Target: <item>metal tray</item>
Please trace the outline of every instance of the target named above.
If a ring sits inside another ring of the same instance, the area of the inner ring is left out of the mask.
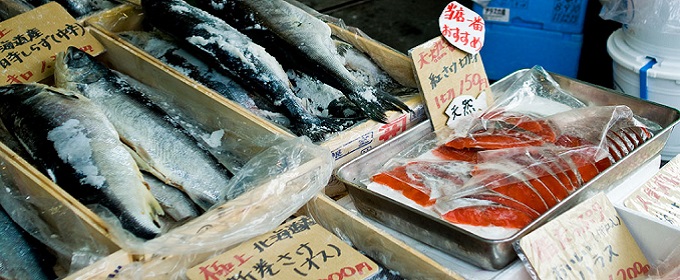
[[[487,239],[473,234],[441,219],[435,218],[368,189],[361,182],[374,174],[392,157],[419,142],[425,137],[433,137],[431,122],[424,122],[366,154],[344,165],[336,171],[335,176],[347,186],[349,194],[352,198],[357,208],[362,214],[416,239],[484,269],[495,270],[503,268],[517,257],[513,248],[512,243],[568,209],[600,191],[606,191],[629,173],[659,154],[669,137],[673,128],[679,121],[680,113],[677,109],[631,97],[608,89],[552,73],[552,77],[559,83],[562,88],[570,92],[577,98],[589,105],[627,105],[638,115],[655,122],[664,127],[655,136],[600,174],[521,230],[506,239]],[[490,86],[493,91],[505,89],[528,69],[523,69],[511,74]]]

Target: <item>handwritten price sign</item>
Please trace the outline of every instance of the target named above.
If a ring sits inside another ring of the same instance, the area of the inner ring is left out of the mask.
[[[519,240],[515,247],[525,264],[541,279],[644,279],[650,268],[649,264],[642,252],[605,194],[601,193],[576,206],[562,215]]]
[[[441,33],[449,42],[459,49],[471,54],[477,54],[484,44],[484,38],[485,24],[482,17],[458,2],[455,1],[448,4],[442,13],[439,18],[439,25]]]
[[[423,92],[431,122],[436,131],[446,125],[450,127],[456,126],[456,122],[484,109],[489,100],[485,98],[475,99],[478,95],[489,87],[488,79],[485,72],[480,54],[467,53],[453,46],[442,35],[412,49],[410,55],[414,62],[415,69],[421,92]],[[473,102],[468,99],[479,100]],[[455,103],[454,100],[461,100]]]

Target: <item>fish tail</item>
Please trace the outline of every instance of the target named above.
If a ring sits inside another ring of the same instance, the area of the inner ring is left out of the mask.
[[[383,123],[387,123],[387,117],[385,112],[389,110],[394,111],[407,111],[412,112],[412,110],[404,103],[395,97],[390,95],[390,94],[372,87],[365,86],[351,91],[346,94],[349,99],[353,102],[371,119]]]
[[[293,129],[299,135],[304,135],[309,137],[314,142],[318,142],[323,141],[328,134],[331,133],[342,131],[352,126],[363,118],[328,118],[309,115],[310,116],[305,117],[303,122],[296,124]]]

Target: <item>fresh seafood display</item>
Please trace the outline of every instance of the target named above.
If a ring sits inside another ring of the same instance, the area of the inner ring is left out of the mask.
[[[282,0],[266,1],[252,0],[225,1],[221,0],[197,0],[197,6],[222,19],[235,28],[249,36],[258,44],[263,46],[283,63],[299,69],[331,86],[340,90],[353,102],[371,119],[382,122],[386,121],[385,110],[409,110],[408,106],[391,95],[374,87],[368,86],[361,80],[357,79],[345,67],[342,60],[338,58],[337,50],[331,34],[331,29],[327,24],[303,10]]]
[[[7,128],[19,141],[44,174],[61,186],[84,204],[97,203],[109,209],[121,222],[124,228],[141,237],[152,238],[161,232],[157,223],[159,215],[163,215],[163,210],[147,188],[135,161],[119,138],[119,134],[99,107],[83,96],[73,92],[52,88],[38,84],[19,84],[0,87],[0,117]]]
[[[628,106],[588,106],[556,88],[517,82],[521,87],[510,89],[492,105],[458,130],[450,130],[449,134],[432,141],[428,149],[414,157],[395,158],[384,168],[372,176],[366,184],[372,190],[404,198],[416,208],[473,232],[489,238],[502,238],[525,227],[598,175],[650,139],[658,127],[639,120]],[[537,75],[535,80],[545,84],[548,79]],[[488,228],[498,229],[494,234]]]
[[[59,54],[56,62],[55,81],[58,86],[80,92],[87,97],[103,111],[120,135],[122,141],[130,147],[141,169],[155,176],[165,183],[185,191],[195,203],[204,209],[208,209],[220,200],[231,199],[240,194],[238,190],[226,194],[224,189],[232,174],[210,153],[198,145],[196,141],[159,108],[148,101],[142,89],[134,87],[120,74],[113,71],[85,52],[70,46],[67,51]]]
[[[49,270],[50,264],[48,261],[50,253],[46,251],[45,247],[33,238],[12,220],[2,207],[0,207],[0,245],[3,249],[3,253],[0,256],[0,279],[33,279],[40,280],[55,279],[57,278],[54,272]]]
[[[329,133],[340,131],[356,123],[357,119],[338,119],[318,117],[305,110],[294,93],[285,71],[273,56],[266,52],[264,48],[256,44],[249,38],[223,21],[207,13],[180,0],[142,1],[145,12],[145,19],[155,27],[173,36],[190,51],[226,75],[231,75],[248,90],[266,95],[291,121],[295,127],[294,131],[300,135],[307,135],[314,141],[320,141]]]

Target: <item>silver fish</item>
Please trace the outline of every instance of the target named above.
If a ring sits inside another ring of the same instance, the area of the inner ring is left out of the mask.
[[[268,101],[253,95],[244,89],[232,79],[218,72],[182,48],[169,36],[160,32],[136,31],[126,31],[118,33],[118,35],[153,56],[190,78],[210,88],[225,97],[239,104],[245,108],[259,116],[286,127],[290,127],[290,122],[286,117],[279,113],[273,112],[273,105],[267,106]]]
[[[59,53],[55,65],[55,81],[58,86],[80,92],[100,107],[111,121],[123,140],[136,154],[137,158],[142,160],[145,164],[139,164],[141,168],[157,177],[167,184],[177,187],[184,191],[203,209],[208,209],[224,196],[224,189],[232,174],[205,150],[200,148],[195,140],[178,125],[171,122],[171,118],[146,98],[144,93],[123,78],[90,55],[74,47],[69,47],[66,52]]]
[[[290,69],[286,71],[293,86],[296,96],[300,98],[308,111],[316,115],[327,117],[348,118],[358,118],[362,112],[338,90],[322,82],[315,78],[297,70]]]
[[[257,43],[264,46],[280,60],[287,60],[289,65],[293,65],[331,86],[340,90],[370,118],[377,121],[386,122],[386,110],[409,111],[408,106],[398,99],[383,91],[367,85],[353,76],[344,66],[342,61],[338,57],[337,50],[331,36],[331,29],[327,24],[303,10],[282,0],[197,0],[197,6],[220,18],[252,38]]]
[[[318,117],[306,111],[292,91],[290,83],[282,67],[275,58],[249,38],[223,21],[181,0],[147,0],[141,2],[145,12],[145,20],[157,28],[173,36],[196,55],[223,73],[234,76],[247,90],[265,95],[292,121],[294,126],[293,131],[300,135],[307,135],[314,141],[323,141],[328,133],[341,131],[355,124],[359,120],[353,119],[337,119]]]
[[[45,262],[48,253],[41,244],[34,239],[11,219],[9,215],[0,206],[0,246],[4,252],[0,256],[0,279],[56,279],[54,272],[47,269],[48,264]]]
[[[152,238],[161,232],[156,222],[163,211],[142,180],[142,176],[134,160],[119,139],[119,135],[102,111],[86,98],[78,94],[37,84],[0,86],[0,116],[10,132],[17,138],[46,175],[84,204],[97,203],[107,208],[119,218],[124,228],[143,238]]]
[[[202,213],[198,208],[185,193],[174,187],[169,186],[150,174],[144,173],[144,180],[148,185],[151,192],[163,208],[166,215],[171,217],[174,221],[179,222],[184,221],[198,216]]]

